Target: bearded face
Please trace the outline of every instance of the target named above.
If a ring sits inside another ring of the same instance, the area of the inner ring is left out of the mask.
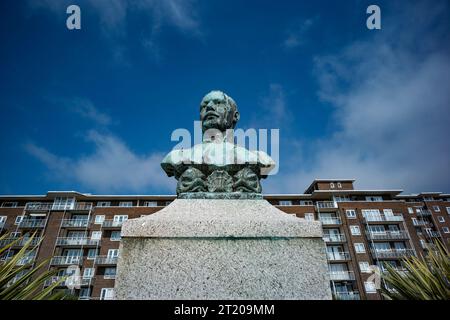
[[[234,127],[239,119],[239,113],[237,112],[235,103],[227,96],[223,92],[217,91],[212,91],[203,98],[200,107],[200,119],[202,122],[202,130],[204,132],[210,129],[216,129],[223,132]]]

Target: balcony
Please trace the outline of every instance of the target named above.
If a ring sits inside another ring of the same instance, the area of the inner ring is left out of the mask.
[[[79,203],[72,204],[60,203],[55,203],[51,205],[51,210],[60,211],[79,211],[77,212],[90,211],[93,207],[93,203],[87,203],[81,202]]]
[[[102,265],[116,265],[118,260],[118,257],[99,256],[97,256],[95,260],[95,264]]]
[[[316,204],[318,211],[323,211],[321,212],[328,211],[334,211],[339,208],[338,207],[337,202],[331,201],[317,201]]]
[[[401,215],[388,215],[390,216],[382,215],[366,215],[365,217],[365,221],[368,222],[399,222],[404,221],[403,216]]]
[[[26,211],[30,211],[45,212],[51,210],[52,206],[52,203],[45,203],[35,202],[31,202],[26,204],[25,209]]]
[[[355,276],[353,271],[331,271],[329,272],[330,280],[335,281],[348,281],[355,280]]]
[[[416,213],[417,215],[417,216],[421,217],[430,216],[433,214],[430,212],[432,211],[423,209]]]
[[[322,225],[341,225],[342,223],[341,219],[338,217],[319,217],[320,221],[321,221]]]
[[[371,231],[373,232],[368,231],[367,233],[366,231],[367,237],[371,240],[402,240],[409,239],[409,234],[405,231],[395,231],[375,232]]]
[[[346,261],[351,260],[350,254],[348,252],[344,252],[334,253],[327,252],[327,259],[330,261]]]
[[[28,255],[22,258],[17,261],[16,265],[21,266],[28,264],[29,264],[33,263],[36,257],[36,255],[34,254],[32,255]]]
[[[419,220],[413,220],[413,225],[416,226],[428,226],[429,223],[427,221]]]
[[[61,246],[97,246],[101,240],[97,239],[93,239],[86,237],[58,237],[56,243],[56,245]]]
[[[388,249],[390,250],[371,249],[372,255],[379,259],[400,259],[404,257],[407,257],[415,255],[415,251],[412,249]]]
[[[122,225],[125,222],[123,221],[105,220],[104,220],[102,224],[102,228],[107,229],[121,229]]]
[[[46,223],[46,219],[35,219],[25,218],[19,223],[18,227],[21,228],[31,228],[29,229],[38,228],[44,228]]]
[[[76,279],[71,276],[54,276],[49,279],[45,281],[44,286],[48,287],[49,286],[63,279],[63,278],[67,278],[66,279],[59,283],[58,287],[73,286],[73,287],[94,285],[93,284],[94,280],[94,278],[88,278],[78,277],[78,279]]]
[[[80,265],[82,261],[82,257],[80,256],[54,256],[51,260],[50,264],[52,265],[61,266],[76,265]]]
[[[425,232],[426,235],[432,238],[437,238],[441,237],[441,233],[437,231],[429,231]]]
[[[7,238],[0,241],[0,247],[6,246],[19,239],[20,238]],[[22,238],[21,240],[16,242],[12,247],[22,247],[24,246],[26,242],[30,240],[29,238]],[[38,245],[40,241],[43,238],[39,237],[37,238],[33,238],[30,244],[31,247]]]
[[[345,242],[346,240],[346,238],[344,234],[324,234],[323,236],[323,240],[327,243],[334,243]]]
[[[63,219],[62,222],[61,227],[66,228],[86,228],[89,224],[89,220],[87,219]]]
[[[351,292],[334,292],[333,295],[334,300],[360,300],[360,295],[358,291],[353,291]]]

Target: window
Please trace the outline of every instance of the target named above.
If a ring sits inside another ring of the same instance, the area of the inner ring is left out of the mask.
[[[97,206],[100,207],[107,207],[111,206],[111,202],[107,201],[100,201],[102,202],[97,202]]]
[[[330,188],[333,189],[335,188],[335,186],[333,182],[330,183]]]
[[[383,209],[383,212],[385,216],[390,217],[394,215],[393,210],[391,209]]]
[[[370,201],[372,202],[379,201],[383,201],[383,198],[380,196],[366,196],[366,201]]]
[[[309,221],[313,221],[314,219],[314,213],[305,213],[305,219]]]
[[[288,200],[280,200],[279,203],[280,206],[290,206],[292,205],[292,201]]]
[[[3,202],[2,205],[2,207],[6,207],[10,208],[17,207],[18,203],[16,202]]]
[[[11,238],[17,238],[21,236],[21,232],[11,232]]]
[[[423,197],[424,201],[433,201],[433,197],[424,197],[424,199]]]
[[[342,184],[339,182],[338,181],[337,186],[338,188],[342,188]]]
[[[363,243],[356,243],[354,244],[356,253],[365,253],[365,247]]]
[[[443,227],[442,229],[444,233],[450,233],[450,231],[448,227]]]
[[[119,253],[119,249],[109,249],[107,255],[108,258],[114,258],[118,257]]]
[[[131,207],[133,206],[133,202],[131,201],[128,201],[124,202],[120,202],[119,205],[121,207]]]
[[[102,288],[101,291],[100,296],[100,300],[113,300],[114,298],[114,288]]]
[[[127,220],[128,219],[128,215],[115,215],[113,219],[113,221],[117,223],[121,223]]]
[[[90,297],[90,288],[81,288],[80,290],[79,299],[89,299]]]
[[[450,216],[450,207],[446,207],[447,214],[449,214]]]
[[[158,206],[157,201],[145,201],[144,204],[145,207],[154,207]]]
[[[313,202],[309,200],[300,200],[299,204],[303,206],[313,206]],[[450,208],[449,209],[450,211]]]
[[[438,216],[438,221],[441,223],[445,223],[445,218],[442,216]]]
[[[348,209],[350,210],[346,210],[346,214],[348,218],[355,219],[356,217],[356,211],[352,209]]]
[[[113,241],[120,241],[121,239],[121,231],[112,231],[111,234],[110,240]]]
[[[359,226],[355,225],[351,225],[350,228],[351,234],[354,235],[361,235],[360,228]]]
[[[1,229],[4,225],[7,219],[7,216],[0,216],[0,227]]]
[[[92,231],[91,238],[91,240],[100,240],[101,238],[102,232],[100,231]]]
[[[440,207],[438,206],[433,206],[433,210],[436,212],[440,212]]]
[[[53,204],[52,209],[53,210],[69,210],[74,208],[75,204],[75,198],[73,197],[56,197]]]
[[[87,253],[87,259],[90,260],[95,259],[97,255],[97,249],[89,249]]]
[[[368,262],[359,262],[359,267],[362,273],[371,273],[370,266]]]
[[[107,267],[106,269],[105,267],[104,278],[105,279],[115,279],[116,275],[116,267]]]
[[[414,212],[413,208],[409,207],[408,208],[408,212],[409,214],[413,214]]]
[[[105,219],[105,215],[96,215],[95,217],[94,224],[101,224],[103,223]]]
[[[22,221],[24,218],[23,214],[22,216],[17,216],[15,220],[15,225],[19,225]]]
[[[376,293],[376,287],[374,282],[370,282],[370,281],[368,282],[364,282],[365,290],[368,293]]]
[[[85,268],[83,274],[83,278],[85,279],[89,279],[93,277],[94,275],[95,268]]]

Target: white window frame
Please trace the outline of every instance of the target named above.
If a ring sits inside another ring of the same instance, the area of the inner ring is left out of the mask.
[[[446,234],[450,233],[450,229],[447,227],[443,227],[442,229],[443,233],[447,233]]]
[[[377,292],[376,287],[374,282],[370,281],[366,281],[365,283],[364,281],[364,286],[366,293],[375,293]]]
[[[128,215],[114,215],[113,220],[113,222],[119,223],[123,223],[124,221],[128,220]]]
[[[106,267],[104,271],[105,272],[104,275],[104,279],[115,279],[115,278],[117,274],[117,268],[115,267]],[[114,275],[108,275],[106,274],[106,270],[108,270],[109,269],[115,269],[115,271]]]
[[[97,203],[97,207],[109,207],[111,206],[111,202],[109,201],[100,201],[98,202]]]
[[[330,182],[330,189],[335,189],[335,186],[333,182]]]
[[[83,279],[92,279],[94,277],[95,273],[95,268],[89,267],[91,268],[85,268],[83,272]]]
[[[91,234],[91,240],[101,240],[102,235],[102,231],[92,231]]]
[[[292,200],[280,200],[279,202],[279,206],[292,206]]]
[[[439,222],[441,223],[445,223],[445,218],[443,216],[439,216],[437,217]]]
[[[304,217],[305,219],[305,220],[309,221],[313,221],[315,220],[315,216],[314,213],[305,213]]]
[[[7,216],[0,216],[0,227],[2,227],[6,224],[7,218]]]
[[[119,202],[119,207],[132,207],[133,205],[133,201],[123,201]]]
[[[25,217],[24,215],[19,215],[21,216],[16,216],[14,224],[17,225],[19,225]]]
[[[354,209],[348,209],[347,208],[346,213],[347,218],[352,219],[356,219],[357,217],[356,210]]]
[[[115,258],[119,256],[119,249],[109,249],[107,253],[107,257],[110,258]]]
[[[371,271],[369,262],[365,261],[360,261],[359,264],[359,266],[361,273],[372,273],[372,271]]]
[[[450,207],[446,207],[447,214],[449,214],[450,216]]]
[[[145,201],[144,203],[144,207],[156,207],[158,206],[158,202],[156,201]]]
[[[342,186],[341,182],[337,182],[337,188],[341,189],[342,187]]]
[[[355,251],[356,253],[361,254],[366,252],[364,243],[355,243],[354,245]]]
[[[349,228],[350,226],[350,231],[352,235],[361,235],[361,231],[359,226],[357,225],[350,225]]]
[[[16,208],[18,206],[18,202],[3,202],[1,207],[8,208]],[[9,205],[6,205],[7,204]]]
[[[413,214],[414,212],[413,208],[412,207],[408,207],[408,212],[409,214]]]
[[[94,224],[103,224],[103,223],[105,220],[105,215],[95,215],[94,222]]]
[[[101,288],[100,299],[101,300],[114,300],[114,288]]]
[[[98,253],[98,249],[96,248],[92,248],[88,249],[88,251],[86,257],[87,260],[93,260],[97,257]],[[92,251],[96,254],[92,256],[91,255],[90,257],[89,252],[93,252]]]
[[[440,207],[436,205],[435,206],[434,204],[433,209],[435,212],[440,212]]]

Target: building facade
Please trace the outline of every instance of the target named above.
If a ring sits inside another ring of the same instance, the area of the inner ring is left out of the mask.
[[[283,211],[301,218],[322,221],[330,275],[330,285],[335,299],[355,300],[364,299],[382,299],[373,272],[374,266],[379,266],[382,273],[386,262],[402,270],[401,259],[406,256],[424,256],[433,245],[433,240],[438,239],[450,247],[450,194],[431,192],[402,196],[402,190],[354,190],[354,180],[322,180],[314,180],[303,194],[264,195],[266,200]],[[0,196],[0,234],[8,233],[8,237],[2,241],[2,246],[21,236],[29,236],[36,233],[33,250],[18,264],[38,264],[47,259],[46,269],[58,269],[58,274],[46,286],[68,274],[79,275],[74,283],[62,283],[60,290],[69,290],[81,299],[113,299],[117,260],[119,252],[121,225],[127,219],[137,218],[155,213],[175,199],[174,195],[94,195],[75,192],[50,192],[41,196]],[[24,245],[25,239],[0,256],[0,262],[8,259]]]

